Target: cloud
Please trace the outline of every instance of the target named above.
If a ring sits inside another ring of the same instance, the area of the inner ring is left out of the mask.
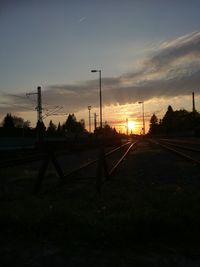
[[[198,56],[200,55],[200,32],[193,32],[193,33],[183,36],[171,41],[162,43],[160,47],[160,48],[156,54],[150,59],[145,63],[147,63],[147,67],[154,68],[154,71],[168,68],[170,65],[175,64],[181,60],[182,61],[188,61],[194,59]]]
[[[134,103],[138,102],[140,100],[146,101],[156,97],[160,97],[165,98],[191,94],[191,92],[198,88],[200,83],[200,32],[194,32],[167,42],[162,43],[159,47],[144,60],[141,66],[137,71],[126,73],[118,77],[102,77],[102,87],[103,105],[112,105]],[[63,106],[66,112],[76,112],[86,108],[88,105],[97,106],[99,105],[99,79],[84,81],[69,84],[57,84],[49,85],[43,92],[43,100],[50,105],[59,105]],[[21,105],[25,103],[21,100],[17,102]]]
[[[85,16],[83,18],[82,16],[79,20],[79,23],[84,22],[82,21],[86,20],[87,17]]]
[[[14,113],[26,111],[30,111],[35,110],[36,105],[36,101],[33,100],[35,99],[28,99],[25,94],[17,94],[19,95],[13,94],[9,94],[4,92],[0,92],[1,99],[0,106],[0,113],[3,113],[4,116],[7,113]]]

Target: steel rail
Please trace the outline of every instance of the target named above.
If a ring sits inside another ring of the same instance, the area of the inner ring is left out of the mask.
[[[43,159],[47,156],[48,156],[48,151],[40,152],[34,151],[33,149],[32,154],[25,155],[18,157],[6,160],[2,160],[0,163],[0,169],[3,168],[11,167],[15,166],[22,165],[33,162],[41,161]],[[106,156],[108,156],[124,146],[128,145],[131,142],[128,142],[106,153]],[[96,159],[88,163],[83,164],[80,168],[80,169],[85,168],[90,165],[95,163],[98,159]],[[74,169],[73,173],[75,171]],[[29,153],[31,152],[30,150]],[[58,156],[58,153],[57,154]]]
[[[93,160],[86,163],[82,165],[77,168],[74,169],[68,173],[64,175],[65,178],[75,174],[76,173],[96,163],[99,161],[99,158],[97,158]],[[110,151],[106,153],[105,152],[105,157],[107,157],[111,155],[122,148],[130,144],[132,142],[128,142],[118,147],[113,149]]]
[[[131,144],[123,155],[112,168],[109,172],[109,176],[113,175],[113,174],[117,169],[119,166],[123,161],[130,151],[132,147],[136,145],[138,143],[136,142],[135,142]]]
[[[132,143],[131,142],[131,141],[128,142],[110,151],[105,154],[107,156],[108,156],[119,150],[124,147]]]
[[[198,146],[200,145],[200,141],[199,139],[193,140],[178,139],[168,138],[159,138],[158,140],[162,141],[166,141],[172,143],[170,142],[178,143],[182,144],[181,143],[194,145],[198,145]]]
[[[168,145],[179,148],[181,149],[190,151],[195,152],[200,152],[200,149],[193,148],[185,146],[179,145],[181,144],[178,144],[174,143],[176,142],[172,143],[168,141],[160,141]]]
[[[174,149],[169,146],[164,144],[161,142],[150,139],[148,140],[151,142],[157,144],[166,149],[178,155],[183,158],[185,158],[185,159],[197,164],[200,165],[200,160],[198,160],[184,153]]]

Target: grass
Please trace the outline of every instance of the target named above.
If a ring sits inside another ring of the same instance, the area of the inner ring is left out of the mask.
[[[134,192],[128,188],[121,186],[119,191],[117,182],[113,182],[117,188],[112,185],[112,192],[109,188],[105,188],[102,196],[98,197],[92,190],[88,192],[84,186],[76,190],[76,194],[63,198],[63,195],[52,196],[48,194],[38,197],[31,196],[8,201],[0,203],[0,207],[1,211],[0,216],[1,224],[8,228],[16,234],[16,228],[21,235],[26,237],[27,233],[34,235],[36,232],[46,233],[46,238],[52,235],[59,241],[66,238],[71,241],[76,240],[80,242],[86,240],[89,242],[102,242],[106,241],[111,246],[120,246],[127,243],[135,245],[135,242],[147,241],[150,242],[162,242],[182,240],[186,237],[186,240],[194,241],[199,238],[200,210],[200,193],[191,191],[191,188],[180,188],[176,186],[161,187],[163,186],[148,188],[142,191]]]

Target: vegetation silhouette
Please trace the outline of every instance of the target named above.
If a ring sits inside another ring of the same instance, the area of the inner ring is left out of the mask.
[[[14,137],[31,135],[30,121],[24,121],[24,119],[20,117],[16,116],[12,116],[12,114],[11,113],[7,113],[3,120],[1,124],[2,125],[0,128],[0,136],[9,137]]]
[[[1,123],[0,132],[0,136],[3,137],[17,137],[21,136],[30,137],[34,136],[37,137],[38,135],[49,137],[63,137],[71,133],[81,133],[86,132],[85,125],[83,118],[79,123],[76,119],[75,115],[73,114],[69,114],[67,120],[66,118],[66,122],[61,125],[59,121],[58,126],[55,125],[51,119],[47,128],[43,122],[38,121],[35,128],[30,127],[30,121],[26,121],[22,118],[17,116],[12,115],[11,113],[7,113],[5,117],[3,119]]]
[[[18,137],[24,140],[32,137],[32,143],[38,148],[42,148],[45,142],[45,146],[51,146],[55,148],[55,150],[59,147],[65,147],[74,149],[82,147],[86,149],[92,146],[97,146],[103,139],[103,143],[106,145],[120,144],[121,140],[124,136],[118,133],[117,133],[116,129],[111,127],[106,123],[102,128],[98,127],[95,129],[94,133],[90,133],[86,130],[84,118],[77,122],[76,116],[73,114],[69,114],[66,119],[66,121],[62,124],[59,122],[57,126],[51,119],[47,127],[45,125],[42,121],[38,121],[35,128],[30,127],[30,122],[23,119],[23,118],[15,116],[8,112],[1,123],[0,132],[0,137],[10,138],[11,137],[19,141]],[[9,142],[8,146],[12,143],[8,140],[6,141]],[[20,143],[24,143],[21,140]]]
[[[67,119],[65,123],[63,125],[63,129],[65,132],[66,133],[70,133],[68,134],[75,133],[82,133],[86,132],[85,127],[84,129],[85,125],[83,119],[81,122],[77,122],[76,118],[74,114],[69,114]]]
[[[171,105],[169,105],[167,111],[163,117],[158,123],[158,117],[154,114],[153,114],[150,120],[150,124],[149,133],[151,135],[165,135],[169,136],[173,135],[180,136],[200,136],[200,114],[196,111],[194,111],[190,112],[184,109],[174,111]]]

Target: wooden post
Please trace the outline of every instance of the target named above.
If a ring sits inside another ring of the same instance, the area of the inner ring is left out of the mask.
[[[42,163],[38,173],[37,181],[36,181],[34,189],[34,194],[37,195],[39,193],[41,186],[43,180],[45,176],[49,162],[52,161],[53,164],[59,177],[63,180],[64,180],[64,174],[62,169],[58,161],[55,156],[54,152],[50,151],[48,151],[48,152]]]
[[[54,152],[51,156],[51,159],[54,166],[59,176],[63,181],[64,178],[64,174],[57,159],[56,158]]]
[[[43,180],[48,166],[50,158],[49,159],[49,155],[47,155],[47,156],[42,163],[42,164],[39,170],[38,176],[34,189],[34,194],[37,195],[39,193],[41,186]]]

